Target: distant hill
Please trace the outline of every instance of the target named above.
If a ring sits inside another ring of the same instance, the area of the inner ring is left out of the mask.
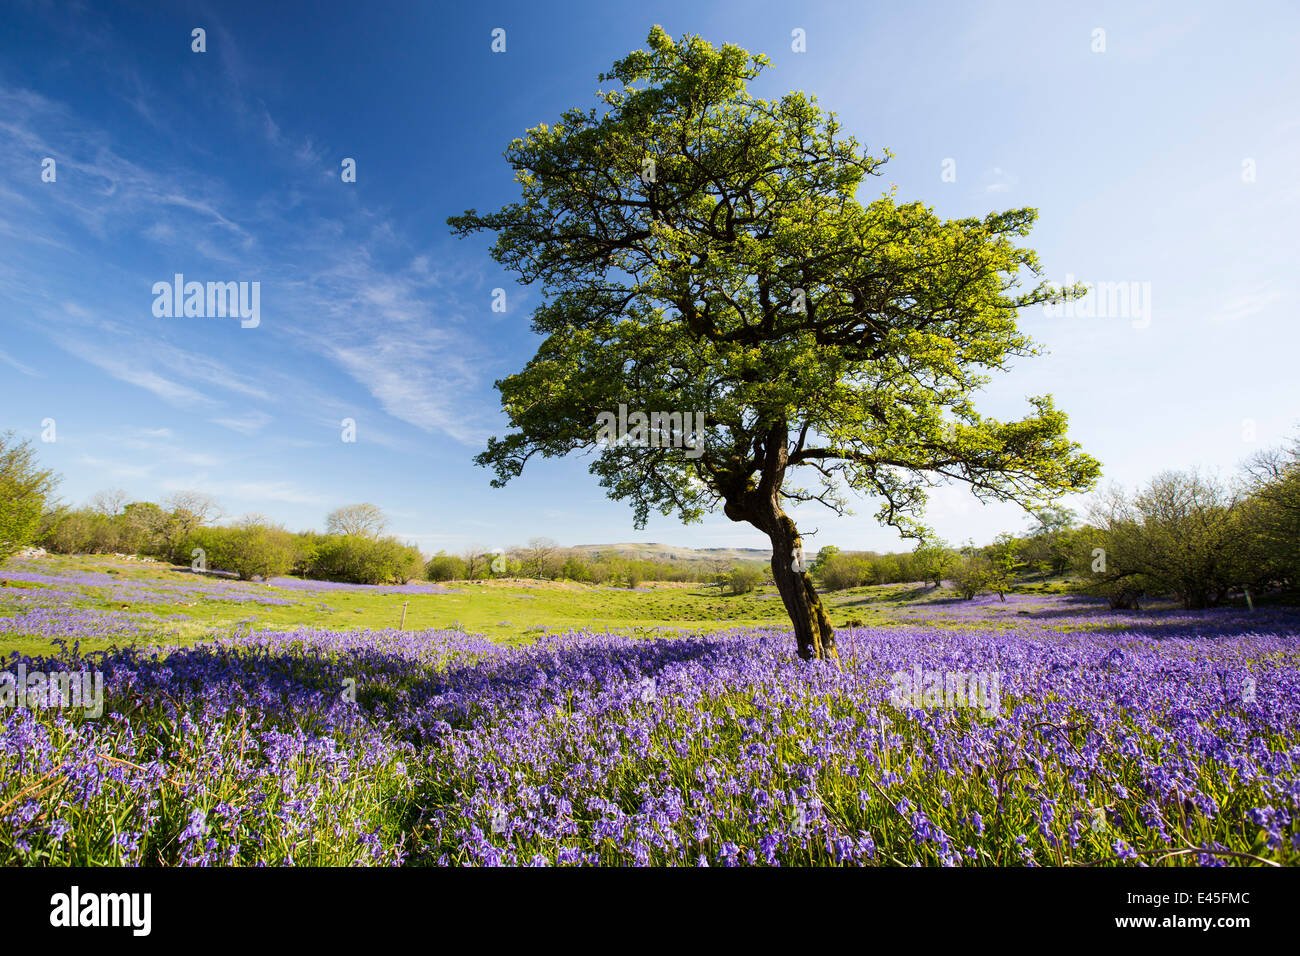
[[[644,559],[691,562],[716,561],[769,561],[771,556],[770,550],[751,548],[709,548],[697,549],[650,542],[652,543],[620,543],[575,545],[571,550],[592,554],[599,552],[629,559]]]

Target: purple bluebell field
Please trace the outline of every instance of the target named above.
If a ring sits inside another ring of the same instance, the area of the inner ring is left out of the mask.
[[[1009,614],[1005,620],[892,625],[841,630],[839,662],[798,660],[788,631],[756,629],[648,640],[585,632],[550,635],[514,649],[456,631],[241,631],[185,648],[80,653],[74,638],[104,633],[105,622],[71,608],[50,610],[62,622],[40,631],[71,641],[49,657],[11,657],[6,668],[103,672],[107,706],[99,720],[61,709],[6,709],[0,716],[0,863],[75,865],[993,865],[1295,864],[1300,840],[1300,615],[1290,611],[1108,613],[1075,599],[1039,600],[1037,616]],[[996,674],[996,713],[925,698],[891,700],[898,673]]]
[[[1300,187],[1300,4],[981,3],[395,3],[129,3],[5,4],[0,60],[0,867],[24,867],[6,901],[23,926],[109,929],[150,873],[94,873],[85,924],[71,867],[993,867],[1005,882],[940,896],[891,878],[893,900],[840,884],[892,923],[900,900],[942,928],[965,896],[1025,939],[1035,909],[1069,932],[1080,909],[1056,879],[1010,894],[1009,868],[1117,869],[1088,918],[1134,918],[1155,893],[1135,867],[1237,868],[1171,874],[1207,928],[1250,926],[1249,878],[1300,863],[1300,323]],[[188,872],[156,880],[159,921],[252,934],[207,879],[222,875],[255,897],[256,874]],[[329,874],[321,894],[298,872],[268,901],[279,915],[344,898],[360,932],[404,911],[385,887],[371,906]],[[1244,910],[1214,920],[1186,890]],[[422,885],[418,911],[450,908]]]

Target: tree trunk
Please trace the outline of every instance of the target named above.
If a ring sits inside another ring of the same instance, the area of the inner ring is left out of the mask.
[[[769,514],[761,516],[762,523],[751,522],[768,534],[773,550],[771,562],[774,580],[794,628],[799,656],[804,659],[838,659],[833,628],[808,571],[794,567],[802,550],[801,538],[793,522],[774,501]]]
[[[802,542],[794,523],[781,508],[780,497],[787,459],[788,426],[783,422],[776,422],[765,435],[761,451],[761,476],[757,484],[743,472],[725,499],[724,512],[732,520],[750,523],[768,536],[772,546],[771,565],[775,582],[793,626],[799,655],[803,659],[838,659],[833,628],[807,570],[800,570],[795,566],[802,556]]]

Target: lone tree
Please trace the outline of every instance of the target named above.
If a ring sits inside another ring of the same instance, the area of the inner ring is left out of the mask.
[[[806,94],[792,93],[772,102],[752,97],[746,86],[768,63],[765,57],[687,36],[677,43],[656,26],[645,50],[633,51],[599,79],[617,84],[597,94],[603,108],[566,111],[558,124],[535,126],[505,151],[522,194],[520,201],[485,215],[472,210],[447,220],[455,233],[496,232],[492,256],[527,284],[540,282],[545,299],[533,314],[533,330],[546,338],[523,370],[497,383],[512,430],[475,458],[495,470],[498,488],[519,474],[530,457],[594,451],[592,470],[612,498],[629,500],[640,528],[652,508],[691,523],[713,508],[763,531],[772,541],[772,571],[803,657],[836,657],[833,630],[804,564],[800,536],[785,504],[816,501],[844,515],[849,490],[880,499],[878,519],[910,535],[921,535],[926,486],[945,479],[967,482],[978,496],[1035,506],[1093,484],[1099,465],[1065,437],[1066,419],[1048,396],[1032,397],[1026,418],[1005,423],[980,416],[971,401],[987,370],[1038,350],[1016,327],[1017,309],[1079,294],[1042,283],[1020,291],[1019,270],[1038,273],[1036,254],[1017,245],[1037,216],[1031,208],[943,221],[922,203],[898,204],[889,193],[863,206],[856,193],[887,159],[872,157]],[[703,427],[685,435],[662,417],[626,440],[611,441],[596,419],[622,405],[645,412],[703,412]],[[809,475],[814,487],[798,487],[795,475]]]
[[[376,505],[369,503],[361,503],[338,508],[327,515],[326,528],[328,534],[354,535],[375,538],[387,528],[388,520],[383,511]]]

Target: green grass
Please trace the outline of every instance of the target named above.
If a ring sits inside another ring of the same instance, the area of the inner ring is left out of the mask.
[[[194,585],[196,576],[185,569],[97,556],[57,556],[30,562],[13,562],[0,569],[0,615],[7,616],[24,610],[17,597],[52,590],[78,592],[71,606],[105,611],[146,612],[176,618],[167,620],[168,643],[191,644],[211,632],[247,624],[259,629],[280,629],[304,626],[338,629],[399,627],[405,610],[406,630],[456,627],[508,643],[531,640],[541,628],[558,631],[580,628],[646,634],[677,630],[701,631],[730,627],[780,624],[786,619],[779,597],[771,587],[754,594],[731,596],[705,585],[647,584],[641,590],[560,582],[501,580],[450,583],[446,594],[376,593],[365,589],[305,592],[253,582],[244,583],[247,588],[296,602],[285,606],[181,596],[162,605],[120,599],[117,585]],[[106,587],[37,584],[7,579],[6,572],[22,570],[50,575],[95,572],[112,574],[114,584]],[[42,638],[0,634],[0,654],[46,652],[49,644]],[[104,650],[114,640],[84,642],[83,649]],[[155,637],[156,630],[147,628],[146,641]]]
[[[115,586],[150,585],[193,586],[197,577],[186,569],[102,556],[51,556],[29,562],[15,560],[0,568],[0,617],[20,612],[17,594],[43,590],[78,590],[73,606],[107,611],[148,612],[169,618],[162,628],[145,628],[135,643],[190,644],[236,626],[272,629],[315,627],[338,629],[399,627],[406,603],[405,629],[457,628],[505,643],[528,643],[541,631],[583,629],[645,636],[743,627],[790,626],[778,592],[770,584],[745,595],[729,595],[710,585],[648,582],[638,590],[600,585],[508,579],[449,583],[445,594],[375,593],[366,589],[304,592],[248,581],[244,586],[255,591],[292,600],[295,604],[280,606],[183,596],[164,604],[135,603],[115,596]],[[918,584],[898,584],[856,588],[822,595],[835,626],[876,626],[901,623],[899,608],[924,607],[955,596],[951,591]],[[116,584],[108,587],[45,585],[6,579],[6,572],[22,570],[51,575],[97,572],[110,574]],[[0,654],[48,652],[47,639],[0,633]],[[1059,593],[1060,581],[1027,582],[1019,593]],[[103,650],[122,639],[83,641],[83,650]]]

